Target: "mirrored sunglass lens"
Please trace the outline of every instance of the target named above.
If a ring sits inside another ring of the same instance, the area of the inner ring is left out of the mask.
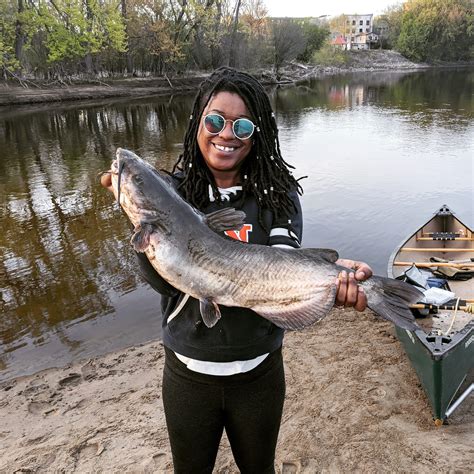
[[[252,134],[254,130],[254,126],[252,122],[250,120],[246,119],[239,119],[234,122],[233,127],[234,133],[236,137],[242,139],[249,138]]]
[[[206,129],[211,133],[219,133],[224,127],[225,123],[224,118],[220,116],[215,114],[211,114],[206,116],[204,121]]]

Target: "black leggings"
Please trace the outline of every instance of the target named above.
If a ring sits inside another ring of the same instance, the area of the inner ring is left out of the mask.
[[[175,355],[171,350],[165,348],[166,355],[163,379],[163,400],[173,459],[175,473],[212,473],[224,427],[228,437],[236,463],[242,473],[274,473],[274,464],[275,450],[280,424],[285,394],[285,381],[281,349],[272,353],[258,366],[249,372],[228,376],[211,376],[190,371]]]

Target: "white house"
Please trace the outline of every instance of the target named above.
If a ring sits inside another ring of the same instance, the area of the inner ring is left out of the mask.
[[[343,28],[346,47],[347,50],[353,50],[370,49],[370,44],[378,42],[378,36],[373,31],[373,14],[353,14],[349,15],[343,15],[343,19],[344,23]]]

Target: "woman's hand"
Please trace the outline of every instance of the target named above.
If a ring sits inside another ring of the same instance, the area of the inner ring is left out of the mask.
[[[113,192],[112,187],[111,175],[110,172],[105,172],[101,175],[100,180],[100,184],[111,192]]]
[[[350,260],[340,259],[335,263],[353,270],[355,272],[350,272],[342,271],[337,278],[337,283],[336,306],[353,307],[357,311],[364,311],[367,306],[367,299],[364,291],[362,287],[358,286],[357,282],[366,280],[373,274],[372,270],[366,263]]]

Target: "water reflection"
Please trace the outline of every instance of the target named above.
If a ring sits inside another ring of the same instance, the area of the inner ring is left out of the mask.
[[[367,106],[391,109],[395,114],[402,114],[418,126],[432,124],[436,124],[442,127],[464,127],[469,125],[472,114],[472,90],[474,75],[472,70],[457,71],[445,70],[443,71],[427,71],[422,73],[404,72],[381,72],[369,74],[352,74],[309,81],[307,84],[288,88],[274,92],[273,99],[277,110],[283,112],[285,117],[291,120],[290,127],[295,119],[317,108],[334,112],[346,112],[361,106]]]
[[[75,352],[79,343],[68,338],[64,323],[79,319],[83,321],[115,312],[115,307],[110,295],[111,289],[120,294],[135,290],[140,283],[135,271],[135,263],[128,244],[129,230],[125,219],[121,218],[110,197],[98,184],[98,171],[107,169],[117,146],[135,149],[159,167],[169,168],[179,152],[179,146],[188,114],[190,99],[180,98],[178,102],[170,100],[85,108],[75,106],[16,116],[9,112],[0,127],[0,145],[4,156],[0,163],[0,219],[2,231],[0,235],[0,301],[2,312],[0,323],[0,346],[6,354],[25,346],[27,337],[32,344],[44,345],[46,333],[53,328],[60,342],[70,351]],[[149,294],[150,298],[157,304],[156,295]]]
[[[179,153],[192,104],[192,96],[133,100],[118,100],[92,104],[11,108],[0,111],[0,149],[4,152],[0,164],[0,328],[0,379],[82,356],[139,342],[159,335],[158,299],[155,293],[144,286],[136,273],[134,258],[128,243],[130,229],[109,195],[98,186],[97,172],[107,169],[117,146],[132,149],[160,168],[170,169]],[[427,178],[434,184],[447,159],[457,161],[451,177],[472,175],[472,165],[464,152],[471,146],[472,71],[355,75],[312,81],[306,85],[270,91],[280,130],[284,157],[296,166],[298,174],[309,174],[310,178],[304,182],[305,246],[335,246],[356,259],[358,252],[384,266],[387,253],[395,244],[371,230],[368,238],[355,238],[353,230],[390,225],[399,228],[411,221],[398,205],[409,195],[408,203],[418,202],[420,217],[438,207],[440,196],[426,188],[418,188],[398,170],[413,167],[413,156],[429,174]],[[471,212],[472,183],[465,181],[455,188],[447,190],[443,195],[458,204],[457,210]],[[357,195],[348,191],[356,185]]]
[[[468,223],[474,222],[473,196],[474,184],[472,153],[472,139],[473,133],[471,92],[473,73],[467,70],[461,73],[450,71],[396,74],[382,73],[366,76],[353,75],[318,81],[309,88],[301,88],[293,95],[290,89],[278,95],[282,148],[300,176],[310,175],[303,183],[306,192],[302,199],[305,216],[304,245],[337,248],[343,256],[368,261],[378,273],[385,273],[385,266],[392,249],[420,223],[426,221],[440,204],[447,203]]]

